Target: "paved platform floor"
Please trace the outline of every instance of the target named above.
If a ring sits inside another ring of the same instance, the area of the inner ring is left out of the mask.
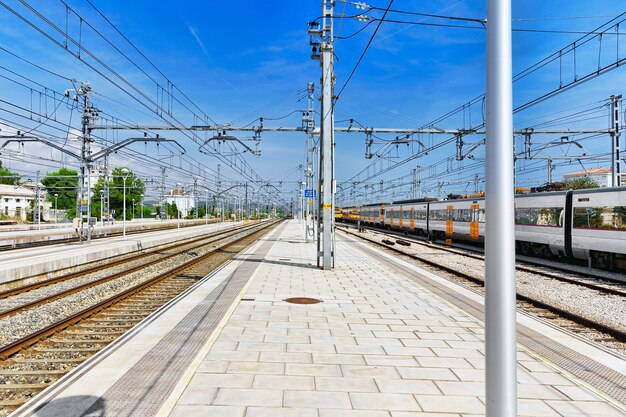
[[[336,268],[330,272],[314,269],[314,245],[304,243],[301,229],[295,221],[274,245],[244,297],[208,353],[202,361],[169,415],[175,417],[195,415],[260,417],[265,416],[446,417],[484,415],[484,355],[483,324],[404,277],[394,276],[386,266],[363,251],[345,237],[338,234]],[[518,351],[519,416],[625,416],[626,410],[618,409],[589,389],[522,350]],[[319,298],[323,303],[309,305],[295,305],[284,302],[286,298],[300,296]]]
[[[249,278],[221,321],[180,374],[177,384],[166,392],[156,415],[173,417],[192,416],[265,417],[468,417],[484,415],[484,356],[483,323],[450,303],[393,266],[405,264],[338,233],[335,270],[323,271],[315,267],[315,243],[304,243],[302,224],[292,221],[264,239],[237,261],[229,265],[153,321],[124,339],[123,343],[95,356],[95,364],[77,369],[64,383],[47,391],[44,403],[23,411],[18,415],[51,416],[66,402],[82,400],[92,404],[93,415],[123,415],[107,413],[106,392],[141,360],[142,351],[151,349],[159,342],[144,339],[164,334],[186,316],[182,304],[193,305],[246,265]],[[626,415],[626,407],[520,345],[518,349],[518,416],[523,417],[616,417]],[[571,348],[589,355],[611,369],[626,373],[626,361],[527,317],[520,317],[522,324],[554,336]],[[401,266],[417,277],[428,279],[459,297],[468,297],[480,300],[479,296],[420,269],[406,265]],[[299,305],[284,302],[288,297],[310,297],[322,300],[319,304]],[[160,390],[159,377],[145,374],[146,384],[154,390]],[[141,388],[128,387],[128,397],[146,395]]]

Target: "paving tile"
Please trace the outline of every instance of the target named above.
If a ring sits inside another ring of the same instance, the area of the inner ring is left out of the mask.
[[[458,381],[459,379],[450,369],[446,368],[401,367],[397,367],[397,370],[403,379],[421,379],[426,380],[449,381]]]
[[[191,405],[204,405],[208,406],[212,403],[218,390],[218,388],[205,387],[201,385],[195,384],[191,384],[186,387],[183,393],[177,402],[178,404]]]
[[[387,366],[370,366],[348,365],[341,365],[341,369],[344,376],[351,377],[383,378],[398,378],[399,374],[395,367]]]
[[[555,387],[547,385],[527,384],[517,384],[518,399],[537,399],[544,400],[548,399],[561,400],[566,400],[570,399],[568,396]],[[597,400],[600,398],[588,392],[588,390],[577,387],[564,387],[567,388],[574,388],[579,390],[586,397],[582,400]]]
[[[368,365],[395,366],[417,366],[418,364],[417,360],[411,356],[400,356],[378,355],[364,355],[363,357]]]
[[[418,394],[429,394],[436,395],[441,394],[441,391],[433,381],[425,380],[395,379],[389,379],[377,378],[376,383],[382,393],[395,393]]]
[[[312,344],[301,344],[291,343],[287,345],[287,352],[299,352],[318,353],[322,353],[320,354],[326,353],[330,354],[335,353],[335,349],[334,345],[330,344],[320,344],[316,343]]]
[[[337,345],[335,346],[337,353],[344,354],[342,353],[349,354],[385,354],[386,352],[382,346],[377,346],[369,345],[365,346],[361,345],[354,346],[348,345],[349,346],[343,345]]]
[[[485,409],[484,405],[477,397],[467,396],[437,395],[415,395],[416,398],[419,404],[424,411],[433,412],[462,413],[484,413]]]
[[[252,406],[282,406],[283,392],[279,390],[261,389],[242,389],[220,388],[213,403],[213,404],[220,405],[236,405],[249,407]]]
[[[393,346],[384,346],[385,351],[389,355],[408,356],[429,357],[433,357],[436,355],[431,348],[412,347],[400,346],[399,347]]]
[[[571,417],[621,417],[625,416],[623,411],[618,410],[605,402],[595,401],[578,401],[574,402],[570,401],[559,401],[547,400],[546,403],[564,416]]]
[[[517,378],[519,383],[530,384],[553,385],[561,385],[565,386],[570,385],[575,385],[575,383],[563,376],[557,373],[553,372],[517,372]]]
[[[569,399],[577,401],[598,401],[602,399],[599,396],[589,390],[588,389],[576,386],[561,386],[558,385],[549,387],[556,390],[567,398],[563,399]],[[534,384],[530,386],[535,386]]]
[[[461,414],[441,413],[419,412],[391,411],[391,417],[462,417]],[[465,414],[463,414],[463,417],[474,417]],[[480,417],[484,417],[485,416],[480,416]],[[475,417],[479,417],[479,416],[475,416]]]
[[[261,374],[284,374],[285,367],[285,363],[270,363],[248,362],[231,362],[227,369],[227,373]]]
[[[289,344],[290,343],[310,343],[311,341],[309,336],[298,336],[276,335],[264,335],[260,341],[264,342],[268,342],[273,343],[271,342],[285,343]]]
[[[211,360],[226,361],[252,361],[256,362],[259,358],[259,352],[243,352],[235,351],[231,352],[225,351],[218,351],[210,350],[205,359]]]
[[[341,376],[341,369],[339,365],[323,364],[292,363],[286,363],[285,375],[290,375],[317,376]]]
[[[560,417],[559,413],[545,403],[544,401],[535,399],[518,399],[517,403],[518,411],[518,415],[524,415],[536,417]]]
[[[260,362],[274,362],[297,363],[306,363],[311,362],[311,353],[293,352],[261,352],[259,359]]]
[[[476,369],[464,358],[453,358],[431,357],[418,357],[417,360],[420,366],[436,368],[436,367],[449,368],[460,369],[458,368],[471,369]]]
[[[444,395],[472,396],[479,397],[485,395],[485,384],[482,382],[474,382],[452,381],[434,381]]]
[[[269,342],[240,342],[236,350],[246,352],[285,352],[287,346],[285,343]]]
[[[203,373],[201,372],[208,373],[225,373],[231,363],[227,361],[223,361],[203,360],[198,368],[196,372]]]
[[[332,354],[320,353],[313,353],[313,362],[323,364],[336,364],[340,365],[345,364],[357,364],[357,365],[366,363],[363,355],[341,354]]]
[[[352,401],[353,408],[367,410],[380,410],[389,411],[393,410],[416,411],[421,410],[417,402],[413,396],[409,394],[372,393],[351,393],[350,397]]]
[[[353,392],[380,392],[374,379],[370,378],[340,377],[315,377],[315,386],[318,391],[330,391]]]
[[[187,417],[191,416],[214,417],[243,417],[246,412],[246,407],[220,406],[210,406],[210,407],[199,405],[187,405],[177,404],[168,417]]]
[[[349,410],[327,409],[319,409],[319,417],[377,417],[390,417],[391,415],[388,411],[374,410]]]
[[[467,381],[484,382],[485,380],[485,371],[483,370],[468,369],[454,368],[453,371],[458,377],[459,380],[463,381]]]
[[[261,335],[254,335],[234,333],[221,333],[217,340],[219,342],[231,341],[242,342],[262,342],[265,336]]]
[[[248,407],[245,416],[248,417],[318,417],[319,415],[317,409],[300,408],[290,408],[268,407]]]
[[[252,385],[253,388],[272,389],[278,389],[285,390],[289,389],[298,390],[315,390],[315,381],[313,377],[307,376],[270,375],[254,375],[254,381]]]
[[[251,388],[254,377],[253,375],[245,374],[223,374],[201,373],[196,373],[189,383],[188,387],[193,387],[222,388],[220,387],[229,388]]]
[[[309,409],[322,408],[345,409],[352,409],[350,398],[347,393],[341,392],[304,391],[292,390],[284,391],[284,407],[299,407]]]

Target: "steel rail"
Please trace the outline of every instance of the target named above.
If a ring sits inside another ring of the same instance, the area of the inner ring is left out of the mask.
[[[266,229],[276,224],[276,222],[272,222],[268,224],[255,225],[256,230],[236,240],[229,242],[222,246],[216,248],[188,262],[173,269],[160,274],[97,303],[21,338],[0,347],[0,358],[6,358],[32,345],[45,338],[50,336],[67,327],[77,323],[84,319],[109,307],[166,279],[178,276],[184,271],[193,267],[220,252],[225,248],[233,245],[251,235]]]
[[[564,318],[574,321],[587,327],[606,334],[621,342],[626,343],[626,332],[589,319],[580,315],[575,314],[524,295],[517,293],[517,299],[537,306],[541,308],[552,312]],[[387,245],[376,240],[368,238],[356,233],[342,230],[342,232],[349,234],[407,257],[418,261],[456,276],[472,282],[480,286],[484,286],[484,280],[468,274],[461,272],[455,269],[424,258],[414,254],[407,253],[397,248]]]

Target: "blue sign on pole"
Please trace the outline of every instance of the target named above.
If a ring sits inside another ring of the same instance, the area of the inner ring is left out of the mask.
[[[316,195],[316,190],[306,189],[304,191],[304,197],[307,198],[314,198]]]

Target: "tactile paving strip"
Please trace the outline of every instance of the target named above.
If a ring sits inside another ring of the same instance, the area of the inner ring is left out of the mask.
[[[621,403],[626,405],[626,376],[591,359],[525,326],[518,323],[517,328],[517,341],[524,346],[602,392]],[[364,246],[362,248],[382,262],[388,265],[399,273],[418,283],[425,288],[459,308],[484,322],[484,306],[457,293],[450,293],[438,286],[426,277],[421,276],[414,271],[399,264],[392,263],[386,258]]]
[[[228,308],[274,244],[273,240],[265,240],[252,257],[248,258],[221,284],[216,288],[201,302],[173,329],[101,397],[106,405],[106,415],[120,417],[127,416],[138,417],[155,415],[178,382],[181,375],[188,367],[222,318]],[[82,416],[88,416],[97,411],[90,408]]]

